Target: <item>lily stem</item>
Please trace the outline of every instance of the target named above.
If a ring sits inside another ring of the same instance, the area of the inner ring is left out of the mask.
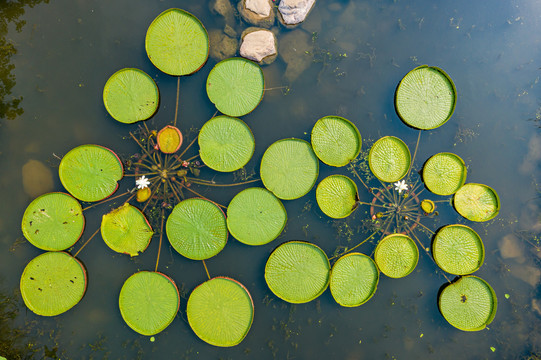
[[[85,208],[83,208],[83,211],[87,210],[91,208],[113,200],[131,193],[131,191],[127,191],[127,192],[121,194],[113,197],[108,198],[96,203],[89,206]]]
[[[208,269],[204,260],[202,260],[203,266],[204,264],[205,271],[209,280],[211,279],[209,273]]]
[[[73,256],[75,258],[83,249],[95,236],[100,230],[100,228],[98,228],[82,246]]]
[[[156,262],[155,271],[156,273],[158,271],[158,267],[160,256],[161,251],[163,234],[164,216],[164,211],[162,207],[161,215],[161,219],[160,234],[159,241],[157,258]]]

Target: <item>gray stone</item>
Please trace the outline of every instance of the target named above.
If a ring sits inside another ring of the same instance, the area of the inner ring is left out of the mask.
[[[500,254],[503,259],[513,259],[522,264],[525,260],[523,247],[519,240],[514,234],[508,234],[502,238],[498,243]]]
[[[229,0],[210,0],[209,7],[212,13],[220,15],[225,18],[225,23],[230,26],[234,27],[236,22],[235,17],[235,13],[234,9]]]
[[[275,60],[277,53],[277,48],[275,35],[270,30],[249,28],[243,33],[240,48],[240,55],[248,59],[261,63],[268,64]]]
[[[313,44],[311,40],[311,35],[301,29],[297,29],[287,33],[280,38],[279,45],[279,55],[287,65],[287,66],[284,76],[287,81],[292,82],[296,79],[311,65],[313,58],[311,54],[313,50]]]
[[[273,4],[272,0],[241,0],[238,4],[238,10],[243,20],[250,24],[260,27],[269,28],[274,24],[275,20],[275,13]]]
[[[22,168],[22,176],[24,192],[33,198],[53,190],[53,178],[51,169],[43,164],[42,162],[35,160],[30,160],[24,164]]]
[[[539,283],[541,279],[541,270],[536,267],[528,265],[513,265],[509,267],[509,268],[512,275],[517,278],[524,281],[530,285],[535,288]]]
[[[281,16],[280,19],[284,25],[296,25],[304,21],[310,11],[315,4],[315,0],[281,0],[279,5],[278,10]]]
[[[235,39],[230,37],[221,31],[216,29],[214,29],[209,31],[210,51],[210,57],[218,61],[234,56],[236,54],[238,46],[238,41]]]

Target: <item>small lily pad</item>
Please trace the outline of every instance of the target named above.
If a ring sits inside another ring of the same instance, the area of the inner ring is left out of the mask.
[[[322,180],[318,185],[316,192],[316,200],[321,210],[328,216],[332,218],[343,218],[348,216],[358,207],[358,192],[356,184],[349,177],[341,175],[331,175]]]
[[[492,219],[498,215],[500,207],[500,203],[498,195],[493,189],[486,185],[473,183],[468,183],[461,187],[455,194],[453,198],[454,207],[459,214],[469,220],[479,222],[487,221]]]
[[[411,164],[411,159],[410,152],[406,144],[399,138],[391,136],[387,136],[380,139],[374,143],[370,150],[368,158],[370,168],[375,177],[385,182],[396,182],[405,176]]]
[[[425,186],[432,192],[438,195],[449,195],[453,194],[464,185],[466,179],[467,171],[464,161],[457,155],[450,153],[438,153],[429,158],[424,165],[422,175]]]
[[[429,214],[433,213],[436,207],[435,203],[431,200],[429,199],[425,199],[421,201],[421,207],[425,214]]]
[[[42,195],[32,201],[28,206],[23,216],[22,223],[22,228],[23,234],[28,241],[35,246],[43,250],[50,251],[55,251],[64,250],[75,244],[82,234],[85,224],[82,208],[79,202],[71,196],[65,193],[56,192]]]
[[[477,271],[482,264],[484,259],[484,247],[481,239],[477,233],[472,229],[464,225],[449,225],[442,228],[436,233],[432,246],[433,257],[437,265],[443,270],[451,274],[460,275],[466,275]]]
[[[408,236],[400,234],[391,234],[382,239],[378,244],[375,251],[374,256],[375,261],[380,271],[389,277],[394,278],[401,278],[406,276],[414,270],[417,264],[419,256],[418,249],[414,241]]]
[[[160,151],[167,154],[171,154],[177,152],[180,148],[182,144],[183,140],[183,136],[179,129],[171,125],[167,125],[158,132],[157,137],[157,141]]]
[[[362,139],[357,127],[351,122],[344,118],[336,116],[327,116],[318,120],[313,127],[311,134],[311,142],[314,152],[321,161],[328,165],[338,167],[345,166],[358,156],[361,150]]]
[[[331,271],[330,282],[330,286],[331,294],[338,304],[347,307],[353,307],[362,305],[370,299],[376,291],[379,278],[379,271],[373,260],[369,257],[360,253],[350,253],[339,258],[333,266]]]

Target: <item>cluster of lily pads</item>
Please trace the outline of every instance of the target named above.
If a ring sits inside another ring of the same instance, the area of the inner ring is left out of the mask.
[[[264,187],[250,187],[239,192],[226,208],[202,196],[192,186],[218,185],[199,176],[203,165],[217,172],[231,172],[243,168],[253,156],[255,145],[251,129],[239,118],[256,108],[264,95],[264,77],[259,65],[242,57],[220,61],[211,71],[206,82],[207,96],[221,113],[205,123],[195,140],[180,152],[183,137],[174,120],[159,131],[150,130],[144,121],[153,116],[159,105],[159,90],[153,79],[141,70],[130,68],[119,70],[108,79],[103,92],[104,106],[114,119],[127,124],[143,121],[138,131],[129,134],[142,151],[124,164],[112,150],[98,145],[81,145],[63,156],[59,169],[59,177],[66,191],[45,194],[32,201],[23,215],[22,230],[28,241],[45,252],[29,262],[21,276],[21,293],[28,308],[39,315],[54,316],[69,310],[83,298],[87,283],[86,269],[76,257],[86,243],[73,256],[67,252],[80,238],[86,226],[81,202],[102,203],[113,198],[128,197],[123,204],[103,216],[100,231],[104,242],[114,251],[136,256],[147,248],[155,233],[149,217],[155,211],[158,215],[160,250],[164,232],[174,250],[186,258],[203,261],[217,255],[226,245],[229,233],[240,242],[253,246],[267,244],[281,235],[288,217],[281,200],[295,200],[305,195],[315,186],[319,173],[319,161],[333,167],[343,167],[355,160],[361,152],[361,135],[353,123],[339,116],[327,116],[314,123],[310,142],[295,138],[285,138],[270,145],[261,159],[260,174]],[[303,303],[315,299],[329,287],[335,300],[342,306],[359,306],[370,299],[376,291],[380,272],[396,279],[408,275],[416,266],[419,255],[413,228],[421,225],[421,218],[433,212],[435,204],[429,200],[420,200],[422,183],[412,186],[412,160],[407,146],[399,138],[388,136],[373,143],[367,160],[372,173],[380,181],[381,187],[370,187],[357,176],[374,198],[371,203],[360,202],[356,183],[345,175],[331,175],[317,184],[316,197],[320,209],[331,218],[345,218],[361,205],[369,205],[377,230],[359,245],[379,234],[383,234],[372,257],[349,249],[338,258],[329,258],[317,245],[302,241],[291,241],[281,244],[271,253],[265,267],[265,280],[274,295],[290,303]],[[494,319],[497,303],[496,294],[485,281],[470,274],[479,269],[485,257],[481,239],[472,228],[462,225],[447,225],[434,235],[432,250],[433,259],[445,272],[460,276],[440,293],[439,304],[443,316],[455,327],[469,331],[482,329]],[[234,346],[242,341],[250,329],[254,314],[254,305],[247,287],[230,277],[211,277],[207,270],[209,280],[196,287],[189,296],[186,312],[189,325],[201,339],[214,346]],[[179,77],[199,71],[208,58],[209,44],[206,30],[197,18],[181,9],[169,9],[158,16],[148,28],[145,44],[149,59],[160,71]],[[119,294],[120,313],[128,326],[138,333],[149,336],[159,333],[174,320],[180,305],[179,292],[173,279],[158,271],[159,253],[154,271],[139,271],[126,280]],[[456,103],[456,90],[450,78],[439,68],[424,66],[411,70],[400,82],[395,98],[398,115],[407,124],[422,131],[442,126],[451,116]],[[431,157],[423,166],[422,177],[425,188],[437,195],[453,195],[454,209],[471,221],[485,221],[497,216],[500,200],[494,190],[482,184],[465,184],[466,166],[456,154],[440,153]],[[133,176],[136,186],[126,193],[113,196],[123,176]],[[197,139],[199,154],[188,159],[183,156]]]

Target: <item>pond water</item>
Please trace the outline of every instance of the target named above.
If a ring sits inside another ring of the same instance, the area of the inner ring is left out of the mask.
[[[499,299],[496,319],[482,332],[464,332],[454,328],[440,315],[437,304],[438,290],[448,281],[428,255],[422,252],[415,272],[400,280],[381,276],[376,295],[359,308],[343,308],[336,303],[328,290],[315,301],[300,305],[287,304],[272,294],[262,277],[266,260],[276,245],[289,240],[304,240],[316,243],[331,256],[338,246],[353,246],[371,234],[364,227],[368,209],[362,207],[345,220],[331,220],[317,206],[314,189],[303,198],[284,202],[289,220],[283,235],[262,247],[248,247],[231,238],[222,253],[206,262],[211,275],[233,276],[250,290],[256,308],[253,326],[240,346],[219,349],[203,342],[190,330],[185,313],[188,294],[207,278],[201,262],[188,260],[164,245],[159,270],[174,278],[183,295],[179,313],[171,325],[153,339],[137,334],[124,323],[118,309],[118,295],[123,282],[137,270],[153,270],[158,249],[156,238],[142,255],[133,259],[112,252],[98,236],[78,256],[88,271],[88,290],[82,301],[71,310],[54,318],[39,317],[25,308],[17,286],[26,263],[42,252],[24,240],[20,227],[23,212],[32,199],[44,191],[63,191],[57,172],[59,157],[80,144],[103,144],[126,158],[138,149],[126,136],[138,126],[121,124],[109,117],[102,103],[102,89],[109,76],[123,67],[141,68],[156,80],[161,94],[160,108],[149,124],[157,129],[173,121],[177,79],[163,74],[149,63],[143,42],[148,25],[161,12],[172,7],[183,8],[198,17],[208,30],[223,29],[224,19],[210,12],[207,1],[82,0],[25,0],[0,2],[2,44],[0,158],[4,173],[0,180],[3,197],[0,209],[1,341],[3,355],[10,358],[117,359],[245,359],[314,359],[328,357],[340,359],[514,359],[541,356],[540,234],[541,230],[539,187],[541,154],[540,53],[541,3],[535,0],[491,1],[403,1],[319,0],[303,26],[292,30],[276,26],[278,41],[302,32],[310,41],[295,55],[306,63],[306,70],[297,73],[281,58],[265,68],[266,88],[287,87],[266,92],[260,106],[243,118],[255,134],[256,150],[246,169],[257,174],[263,151],[277,139],[293,137],[309,140],[314,121],[326,115],[340,115],[355,123],[363,137],[363,150],[380,137],[390,135],[402,138],[413,153],[419,132],[408,127],[397,117],[393,103],[394,91],[401,78],[415,66],[426,64],[444,69],[454,81],[458,92],[456,112],[444,126],[421,134],[416,160],[417,169],[433,154],[446,151],[460,155],[468,167],[468,182],[487,184],[498,192],[502,206],[499,216],[485,224],[465,220],[446,204],[438,204],[440,215],[426,223],[433,231],[444,224],[459,223],[469,225],[482,236],[486,252],[485,264],[474,274],[490,282]],[[202,126],[216,111],[205,92],[205,79],[217,60],[210,59],[200,71],[180,80],[179,128],[185,133]],[[109,204],[88,210],[84,241],[98,228],[102,217],[113,205]],[[206,196],[225,205],[240,189],[204,190]],[[38,184],[23,184],[23,172],[37,168],[36,162],[43,164]],[[319,180],[331,174],[351,175],[347,169],[321,165]],[[234,177],[203,170],[202,177],[231,183]],[[376,241],[365,244],[358,250],[371,255]],[[134,186],[133,178],[120,183],[120,192]],[[371,201],[370,195],[359,185],[361,201]],[[428,247],[431,238],[420,232],[420,240]]]

